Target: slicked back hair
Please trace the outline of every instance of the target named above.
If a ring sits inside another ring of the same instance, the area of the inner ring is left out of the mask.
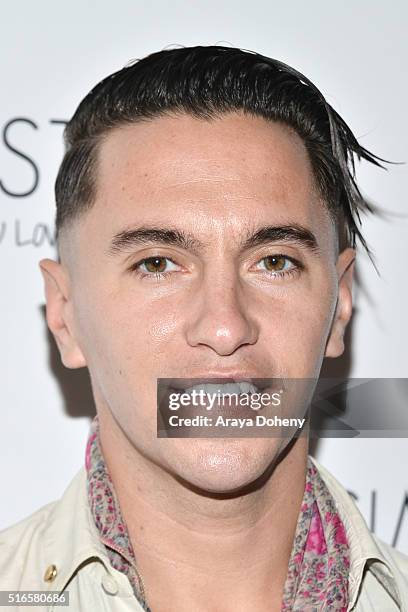
[[[64,131],[66,151],[55,183],[57,239],[61,230],[94,204],[97,188],[97,162],[99,145],[112,129],[172,113],[183,113],[204,120],[210,120],[228,113],[239,111],[288,125],[301,137],[308,151],[317,187],[338,229],[340,242],[354,248],[358,239],[371,257],[371,253],[360,230],[361,223],[360,212],[372,212],[370,205],[363,197],[356,183],[354,161],[362,159],[382,167],[379,161],[384,161],[361,146],[346,123],[328,103],[315,85],[301,73],[286,64],[251,51],[221,46],[196,46],[170,49],[154,53],[132,63],[102,80],[83,99]]]

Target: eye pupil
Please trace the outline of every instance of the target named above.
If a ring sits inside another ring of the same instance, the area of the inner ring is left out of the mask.
[[[270,271],[278,271],[282,270],[285,266],[286,259],[282,256],[268,256],[264,259],[265,263],[265,267]]]
[[[152,257],[154,258],[150,258],[145,261],[145,266],[148,271],[154,273],[160,273],[164,271],[166,267],[166,258],[164,257]]]

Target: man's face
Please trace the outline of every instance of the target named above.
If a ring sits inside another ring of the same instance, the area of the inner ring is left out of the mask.
[[[159,377],[194,378],[217,376],[317,378],[324,355],[336,356],[342,352],[341,335],[351,310],[348,288],[340,290],[354,253],[350,248],[337,258],[335,232],[328,214],[316,190],[309,158],[302,140],[286,126],[239,114],[233,114],[208,122],[185,116],[167,116],[112,131],[100,147],[96,202],[69,230],[60,249],[66,284],[65,318],[71,322],[65,353],[62,339],[58,342],[67,367],[89,366],[98,412],[110,412],[137,452],[188,482],[209,491],[231,491],[256,480],[285,447],[289,439],[158,439],[156,431],[156,384]],[[296,235],[277,236],[272,227],[304,228],[315,237],[315,245]],[[138,230],[132,239],[112,247],[114,236],[128,230]]]

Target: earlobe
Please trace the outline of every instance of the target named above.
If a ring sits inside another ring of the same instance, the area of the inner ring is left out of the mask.
[[[346,248],[339,256],[336,266],[338,277],[338,295],[336,308],[332,323],[330,334],[326,346],[325,357],[331,357],[333,358],[341,356],[344,351],[344,337],[346,329],[352,315],[353,305],[352,294],[353,278],[355,262],[355,250],[351,248]]]
[[[44,259],[39,262],[39,266],[43,275],[46,303],[46,318],[48,326],[53,335],[58,347],[61,357],[62,363],[68,368],[76,369],[87,366],[85,358],[75,338],[72,311],[72,303],[70,297],[69,284],[69,280],[66,272],[61,264],[51,259]]]

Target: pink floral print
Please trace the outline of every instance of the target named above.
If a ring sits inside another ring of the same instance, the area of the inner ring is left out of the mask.
[[[349,549],[345,530],[335,506],[334,500],[309,457],[308,462],[304,496],[300,510],[285,584],[281,612],[319,612],[325,610],[345,612],[348,604]],[[89,504],[94,521],[113,567],[127,576],[136,597],[144,610],[151,612],[144,594],[143,584],[137,570],[135,555],[125,523],[122,516],[118,499],[104,460],[99,439],[99,423],[97,415],[92,422],[85,452],[85,465],[87,473],[87,487]]]

